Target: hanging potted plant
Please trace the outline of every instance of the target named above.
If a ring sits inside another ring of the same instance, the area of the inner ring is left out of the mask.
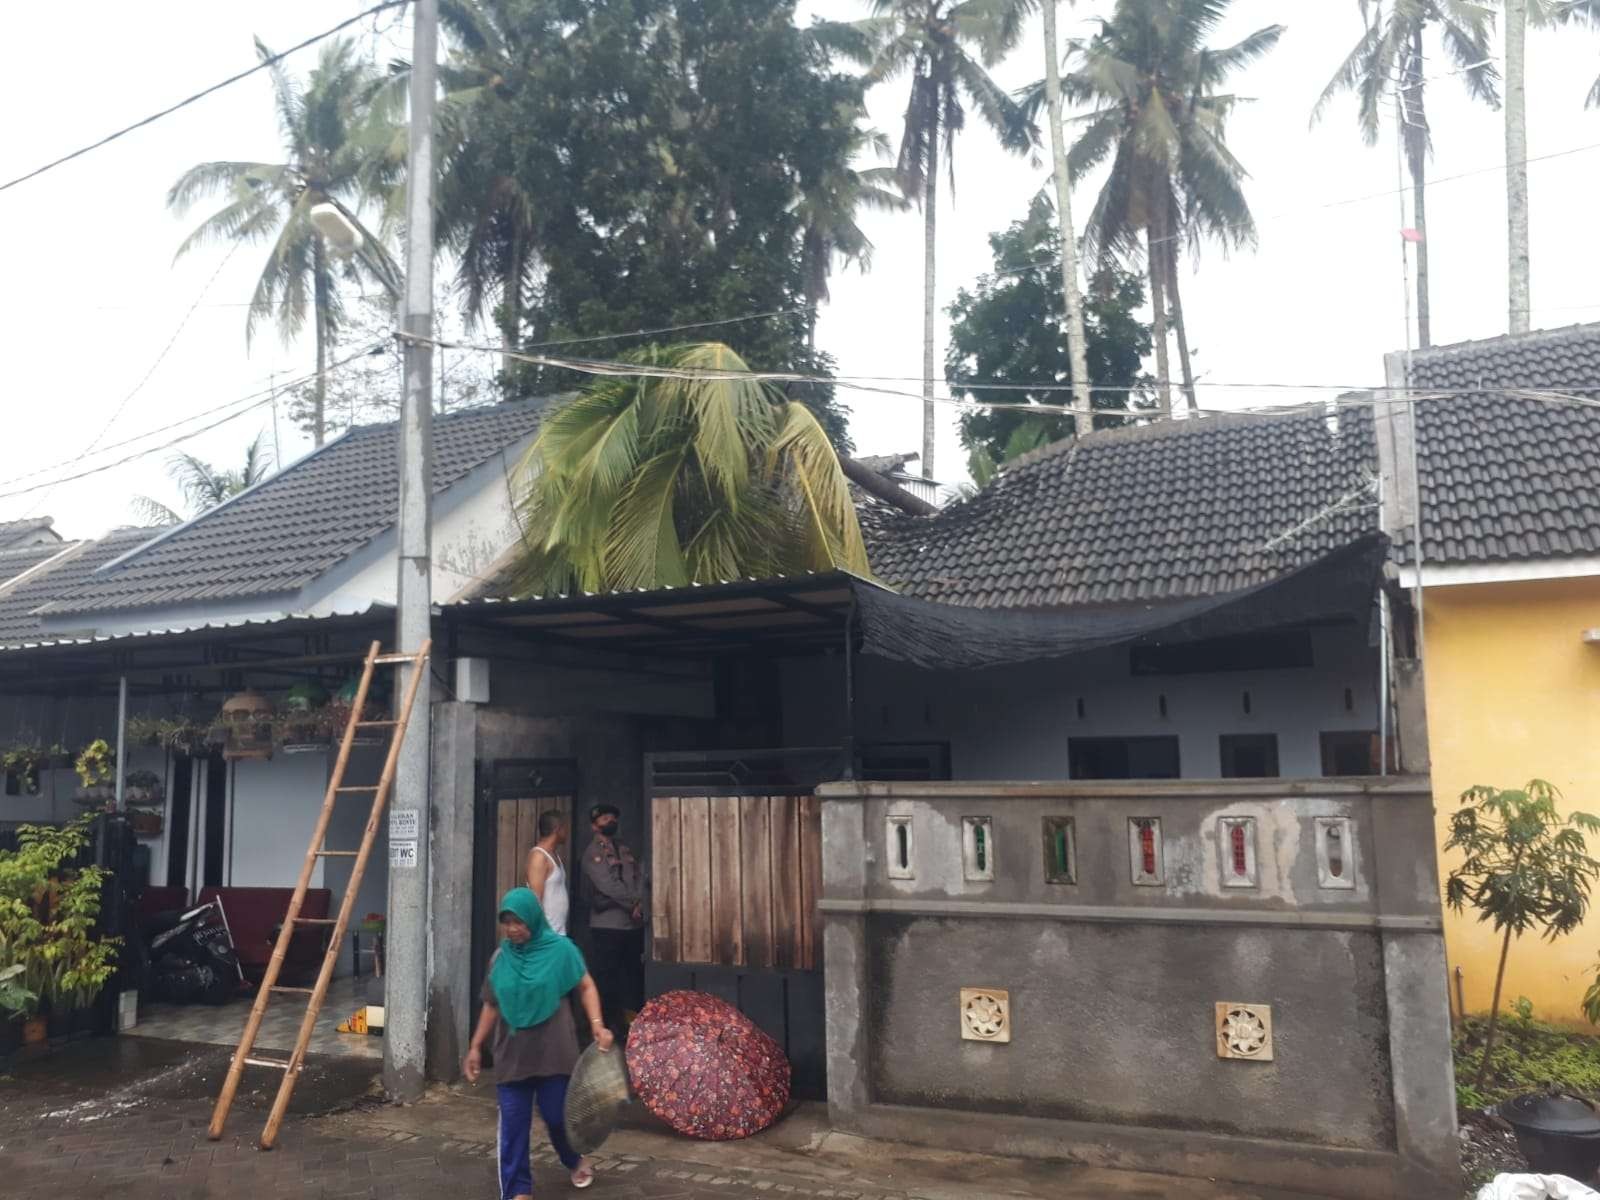
[[[315,682],[302,682],[291,687],[285,696],[279,721],[279,740],[281,748],[285,753],[299,753],[326,750],[330,740],[330,728],[327,718],[328,692]]]
[[[40,785],[40,772],[47,760],[46,752],[37,744],[15,745],[0,755],[0,765],[5,775],[15,780],[15,794],[37,795]]]
[[[96,739],[82,750],[73,765],[81,785],[74,801],[84,807],[108,811],[114,806],[115,790],[110,784],[115,764],[114,754],[105,739]]]

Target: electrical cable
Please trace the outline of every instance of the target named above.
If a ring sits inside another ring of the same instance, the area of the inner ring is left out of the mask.
[[[276,65],[291,55],[380,12],[407,4],[410,0],[386,0],[352,17],[281,52],[263,59],[255,65],[161,110],[0,185],[0,193],[85,155],[145,126],[149,125],[258,72]]]

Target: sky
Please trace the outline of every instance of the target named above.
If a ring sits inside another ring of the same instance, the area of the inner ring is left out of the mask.
[[[129,498],[144,493],[177,504],[165,463],[178,448],[229,466],[259,432],[285,464],[309,450],[309,442],[266,404],[166,449],[161,444],[215,420],[202,415],[307,373],[314,359],[310,340],[286,348],[268,326],[246,345],[245,308],[266,248],[205,249],[174,263],[177,244],[209,208],[180,217],[166,209],[165,192],[186,167],[210,159],[274,160],[280,155],[268,81],[260,74],[0,195],[0,327],[7,351],[0,519],[50,514],[65,537],[92,536],[132,520]],[[1308,119],[1321,89],[1362,29],[1355,0],[1236,0],[1216,42],[1228,44],[1273,21],[1288,26],[1276,51],[1235,79],[1235,91],[1255,99],[1235,112],[1228,141],[1251,174],[1246,190],[1260,230],[1259,247],[1225,257],[1213,247],[1183,266],[1183,296],[1203,408],[1319,401],[1344,388],[1382,385],[1382,355],[1406,344],[1397,167],[1393,140],[1362,144],[1352,98],[1340,98],[1315,128]],[[156,23],[149,7],[92,0],[72,8],[27,5],[10,11],[0,57],[0,110],[9,114],[0,152],[2,182],[253,64],[253,35],[281,49],[367,7],[357,0],[276,0],[271,5],[164,0]],[[1600,110],[1584,110],[1583,98],[1600,69],[1600,34],[1575,30],[1529,33],[1528,142],[1532,226],[1533,327],[1600,320],[1600,227],[1592,218],[1600,160]],[[1499,335],[1506,330],[1503,129],[1501,115],[1469,100],[1442,57],[1426,66],[1434,147],[1428,203],[1435,344]],[[922,222],[916,213],[865,215],[875,249],[870,272],[837,274],[817,335],[845,376],[899,377],[914,394],[921,371]],[[987,236],[1021,216],[1048,176],[1048,162],[1007,155],[975,120],[956,144],[956,194],[942,193],[938,230],[938,302],[941,310],[991,264]],[[846,392],[859,453],[910,451],[921,445],[919,401]],[[994,73],[1009,88],[1043,75],[1043,41],[1037,29]],[[954,483],[965,475],[952,405],[940,405],[936,474]],[[884,84],[869,96],[870,120],[898,141],[905,83]],[[1112,0],[1085,0],[1060,10],[1063,37],[1086,36]],[[404,50],[409,34],[386,19],[385,31],[359,25],[354,35],[384,57]],[[803,14],[848,19],[864,14],[866,0],[803,0]],[[1086,178],[1073,192],[1079,223],[1091,208],[1100,179]],[[308,70],[315,49],[290,59],[291,72]],[[76,480],[62,477],[132,459]]]

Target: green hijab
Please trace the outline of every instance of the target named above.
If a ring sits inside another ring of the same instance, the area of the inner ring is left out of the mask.
[[[506,892],[497,911],[512,914],[526,925],[533,936],[520,946],[504,938],[490,970],[490,982],[499,1012],[511,1030],[529,1029],[548,1020],[587,972],[580,950],[566,937],[555,932],[548,924],[537,896],[529,888],[519,887]]]

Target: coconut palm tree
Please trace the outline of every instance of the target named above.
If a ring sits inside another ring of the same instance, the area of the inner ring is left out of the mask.
[[[867,574],[866,551],[840,462],[822,427],[806,407],[749,378],[746,364],[724,344],[708,343],[651,349],[634,356],[640,375],[602,380],[548,416],[518,470],[523,546],[516,574],[519,589],[534,594],[673,586],[808,570],[841,568]]]
[[[440,73],[444,94],[438,107],[440,175],[437,196],[437,240],[452,250],[456,259],[455,283],[469,328],[492,312],[504,347],[514,350],[520,339],[524,308],[537,260],[534,202],[522,185],[504,139],[481,127],[486,103],[509,93],[522,66],[535,51],[519,43],[517,21],[504,5],[483,0],[444,0],[440,7],[441,23],[450,35],[450,50]],[[395,189],[394,211],[403,205],[403,189]]]
[[[1088,376],[1086,338],[1077,257],[1077,235],[1072,213],[1069,172],[1062,121],[1062,91],[1060,81],[1060,43],[1058,38],[1056,0],[1041,0],[1046,70],[1044,90],[1051,151],[1052,175],[1058,217],[1062,232],[1060,240],[1060,266],[1067,325],[1068,346],[1073,382],[1074,431],[1077,437],[1092,431],[1091,396]]]
[[[911,85],[896,168],[904,194],[920,202],[924,218],[924,278],[923,445],[921,460],[925,477],[934,477],[934,390],[936,355],[936,221],[938,177],[942,159],[953,190],[955,181],[953,154],[955,137],[965,126],[968,105],[992,128],[1006,148],[1022,154],[1034,144],[1035,132],[1022,107],[993,80],[987,70],[1019,42],[1029,0],[872,0],[873,16],[852,26],[861,39],[837,46],[867,66],[864,81],[869,87],[910,74]]]
[[[155,525],[176,525],[200,515],[267,478],[273,470],[272,459],[264,444],[264,433],[259,433],[246,447],[243,461],[237,469],[221,469],[187,452],[174,455],[168,462],[167,471],[183,498],[186,514],[148,496],[136,496],[132,503],[133,510],[144,523]]]
[[[1228,248],[1253,245],[1257,234],[1242,184],[1248,174],[1226,145],[1226,122],[1240,98],[1218,90],[1230,75],[1269,53],[1282,35],[1282,25],[1263,26],[1232,46],[1213,50],[1205,41],[1225,17],[1232,0],[1121,0],[1093,39],[1072,43],[1070,69],[1061,82],[1065,96],[1090,108],[1075,120],[1082,131],[1068,154],[1068,173],[1076,179],[1110,159],[1110,170],[1085,227],[1085,250],[1098,264],[1144,252],[1150,286],[1160,405],[1170,415],[1171,397],[1168,345],[1169,311],[1176,319],[1185,388],[1190,409],[1197,408],[1177,286],[1180,249],[1186,242],[1193,252],[1206,237]],[[1043,90],[1037,85],[1027,94],[1028,105],[1036,106]]]
[[[881,131],[856,124],[860,114],[852,111],[843,115],[852,126],[851,145],[842,165],[831,168],[804,189],[792,207],[803,224],[802,247],[805,293],[808,306],[807,345],[815,349],[816,307],[829,299],[828,281],[836,261],[843,265],[856,264],[863,273],[869,269],[874,246],[857,221],[860,211],[901,212],[910,205],[898,188],[898,175],[892,167],[857,167],[854,163],[865,152],[885,159],[890,154],[888,138]]]
[[[270,251],[254,291],[246,322],[247,343],[262,320],[273,319],[286,343],[302,332],[309,310],[314,328],[317,374],[312,433],[317,446],[323,443],[326,363],[345,317],[340,280],[376,284],[392,297],[399,295],[400,272],[381,239],[362,224],[360,216],[365,200],[388,189],[398,168],[393,156],[393,113],[374,103],[379,81],[372,67],[360,58],[351,42],[341,39],[327,43],[304,84],[292,81],[276,63],[269,70],[285,154],[283,162],[217,161],[201,163],[187,170],[168,191],[167,204],[181,214],[202,197],[221,195],[227,203],[198,226],[178,248],[177,258],[215,242],[270,243]],[[360,245],[343,258],[313,223],[312,211],[321,205],[332,205],[359,234]],[[257,53],[265,61],[272,53],[257,39]]]
[[[1387,104],[1397,105],[1405,155],[1412,181],[1414,225],[1418,234],[1416,279],[1418,343],[1423,349],[1431,345],[1431,329],[1425,195],[1427,157],[1431,151],[1431,133],[1426,116],[1424,54],[1430,29],[1437,33],[1447,58],[1456,65],[1454,73],[1473,97],[1499,107],[1498,72],[1493,63],[1488,39],[1494,20],[1489,5],[1471,0],[1360,0],[1366,30],[1332,77],[1313,110],[1311,121],[1318,121],[1334,98],[1348,90],[1358,97],[1358,119],[1363,138],[1369,146],[1376,143]]]

